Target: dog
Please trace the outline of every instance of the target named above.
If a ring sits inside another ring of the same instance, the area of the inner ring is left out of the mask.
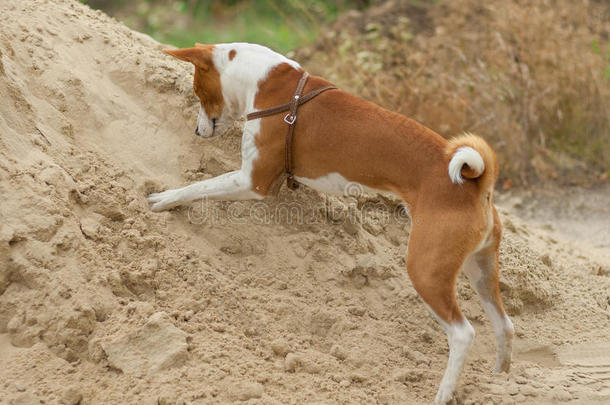
[[[238,119],[247,116],[241,143],[242,161],[240,169],[177,189],[152,194],[147,197],[153,211],[160,211],[200,199],[248,200],[265,198],[283,176],[322,192],[340,194],[351,181],[367,189],[393,192],[405,202],[414,218],[408,247],[407,272],[417,292],[446,333],[450,350],[447,364],[434,404],[444,404],[451,400],[466,354],[474,339],[474,329],[461,312],[456,299],[456,279],[462,270],[481,300],[482,306],[494,329],[497,349],[495,372],[509,372],[514,328],[503,307],[498,280],[498,260],[502,225],[493,203],[493,192],[498,173],[498,165],[494,152],[482,138],[466,133],[448,141],[412,119],[387,110],[334,87],[322,78],[307,75],[299,64],[263,46],[244,43],[210,45],[196,44],[193,48],[163,50],[167,54],[194,65],[194,91],[201,101],[195,134],[207,138],[221,135]],[[274,112],[274,107],[288,102],[288,114]],[[300,100],[317,91],[316,96],[299,105]]]

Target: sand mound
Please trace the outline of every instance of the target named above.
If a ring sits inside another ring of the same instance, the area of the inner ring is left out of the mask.
[[[146,193],[214,176],[238,166],[239,134],[206,142],[192,135],[197,108],[191,92],[191,68],[162,54],[158,43],[75,1],[38,1],[0,4],[0,196],[0,404],[27,403],[106,404],[110,403],[201,404],[246,401],[253,403],[430,403],[444,367],[447,351],[444,335],[427,313],[407,279],[404,264],[409,223],[396,200],[373,196],[356,199],[327,198],[307,190],[281,193],[278,199],[265,203],[202,203],[167,213],[151,214],[145,200]],[[507,230],[502,252],[502,289],[518,333],[514,370],[510,376],[490,376],[494,355],[492,332],[471,289],[461,279],[459,297],[478,334],[457,393],[468,403],[553,403],[559,400],[603,401],[608,380],[594,377],[581,358],[602,358],[593,366],[607,373],[608,331],[609,273],[565,244],[503,212]],[[581,346],[593,341],[599,342],[587,351]]]

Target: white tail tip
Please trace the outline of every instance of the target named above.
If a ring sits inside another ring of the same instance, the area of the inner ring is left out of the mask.
[[[466,164],[477,173],[477,176],[482,175],[485,169],[485,165],[482,157],[476,150],[469,146],[465,146],[457,149],[452,158],[449,164],[448,171],[451,181],[456,184],[463,184],[464,180],[461,171],[464,164]]]

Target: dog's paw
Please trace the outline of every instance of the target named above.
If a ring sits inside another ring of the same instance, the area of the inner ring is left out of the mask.
[[[441,386],[438,391],[436,396],[434,402],[435,405],[453,405],[457,403],[457,401],[453,394],[453,390],[449,389],[446,388]]]
[[[148,202],[151,206],[151,210],[157,212],[167,210],[179,205],[180,203],[178,192],[178,190],[168,190],[158,193],[154,193],[150,194],[147,198]]]

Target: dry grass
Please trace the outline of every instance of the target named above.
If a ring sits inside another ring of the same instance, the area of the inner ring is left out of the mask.
[[[523,184],[542,179],[555,178],[564,181],[586,181],[606,178],[610,169],[610,53],[609,30],[610,10],[609,3],[577,0],[533,1],[511,1],[443,0],[435,3],[387,2],[362,14],[353,12],[340,19],[330,31],[311,48],[300,51],[299,57],[309,69],[372,101],[415,118],[448,138],[464,131],[472,131],[486,138],[495,147],[501,161],[501,178]]]

